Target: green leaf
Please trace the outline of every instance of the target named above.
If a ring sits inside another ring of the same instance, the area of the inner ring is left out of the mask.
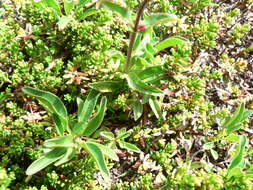
[[[218,158],[218,154],[215,150],[211,149],[210,150],[210,151],[212,155],[212,156],[216,161]]]
[[[189,43],[190,42],[186,39],[178,36],[173,36],[175,37],[171,37],[164,40],[159,43],[155,46],[156,52],[157,53],[169,47],[175,46],[178,45],[184,45]]]
[[[73,10],[74,6],[74,4],[73,0],[63,0],[64,6],[64,10],[66,14],[66,15],[70,15],[72,10]]]
[[[213,148],[214,148],[214,143],[212,142],[208,142],[204,144],[203,147],[204,150],[209,150]]]
[[[56,0],[43,0],[44,3],[49,7],[53,8],[56,12],[59,17],[62,13],[61,12],[61,10],[60,3]]]
[[[149,104],[157,119],[162,119],[164,120],[165,118],[163,116],[160,105],[159,104],[159,103],[155,97],[151,97],[149,100]]]
[[[144,26],[145,24],[146,28],[148,28],[152,27],[158,24],[161,24],[169,22],[181,22],[181,21],[176,15],[163,13],[157,13],[155,14],[154,14],[150,16],[145,19],[144,20]]]
[[[52,93],[28,87],[24,87],[23,89],[22,87],[22,91],[27,94],[31,96],[35,97],[38,99],[43,101],[43,103],[46,103],[47,107],[51,113],[55,113],[67,119],[67,111],[64,105],[60,99]]]
[[[223,128],[227,129],[228,134],[229,134],[235,131],[236,130],[238,130],[238,126],[242,120],[244,116],[245,106],[245,105],[243,102],[238,108],[231,118],[226,121],[222,126]]]
[[[242,121],[248,118],[253,114],[253,110],[248,110],[248,109],[244,111],[244,115],[243,116]]]
[[[124,18],[128,20],[131,20],[131,11],[128,9],[124,8],[119,5],[112,2],[111,1],[103,0],[102,3],[104,7],[110,10],[119,14]]]
[[[78,136],[82,136],[84,132],[85,129],[87,128],[88,122],[79,122],[75,124],[72,130],[74,132],[72,133]]]
[[[161,96],[163,95],[163,91],[152,86],[148,86],[146,83],[142,82],[138,76],[134,73],[133,72],[131,73],[125,74],[125,77],[127,81],[130,88],[132,88],[132,89],[145,94],[156,96]]]
[[[95,90],[91,90],[88,95],[84,103],[80,98],[77,99],[78,109],[78,122],[84,122],[89,120],[92,114],[97,102],[98,98],[100,95],[100,93],[99,92]]]
[[[137,152],[135,153],[140,153],[141,152],[139,148],[134,145],[130,143],[128,143],[124,141],[119,140],[118,142],[120,147],[124,149],[126,149],[130,151]]]
[[[110,140],[114,140],[114,138],[115,138],[113,133],[111,132],[103,131],[99,134],[102,136]]]
[[[243,156],[246,144],[247,144],[247,138],[243,135],[240,136],[240,137],[237,153],[233,160],[231,162],[228,168],[228,175],[234,168],[238,167],[243,160]]]
[[[74,157],[76,153],[77,152],[75,148],[68,148],[67,151],[62,158],[61,158],[53,165],[58,166],[67,162],[73,158],[74,158]]]
[[[155,83],[159,81],[164,77],[165,73],[165,71],[162,65],[157,65],[155,66],[147,67],[147,68],[141,71],[138,75],[143,82],[148,83]]]
[[[97,128],[101,125],[102,121],[103,121],[106,110],[107,99],[104,95],[101,100],[100,105],[98,112],[94,117],[94,118],[89,121],[86,128],[85,129],[84,134],[83,132],[83,136],[88,136],[95,132]]]
[[[138,48],[141,43],[142,33],[141,32],[137,32],[135,40],[133,47],[133,51],[134,51]]]
[[[91,155],[95,160],[98,166],[100,171],[101,171],[102,175],[105,179],[109,179],[110,177],[109,171],[106,165],[104,157],[101,149],[97,145],[92,142],[89,142],[89,141],[84,144],[85,145],[84,147]]]
[[[119,130],[117,137],[119,139],[124,139],[130,136],[131,134],[131,133],[126,131],[126,128],[123,128]]]
[[[141,100],[137,100],[132,104],[134,116],[134,120],[137,121],[141,116],[143,112],[143,106],[140,101]]]
[[[122,87],[122,81],[103,81],[101,82],[97,82],[89,84],[89,88],[90,86],[91,88],[103,93],[115,92],[119,91]]]
[[[95,8],[91,8],[87,10],[82,13],[79,19],[79,20],[83,20],[89,16],[96,14],[100,11],[99,10]]]
[[[57,23],[58,27],[60,31],[66,28],[68,24],[71,20],[73,18],[66,16],[64,16],[64,15],[60,17]]]
[[[30,165],[26,171],[27,176],[28,175],[32,175],[43,169],[52,163],[58,160],[64,156],[64,155],[67,151],[67,149],[62,147],[57,147],[59,148],[55,148],[49,152],[39,159],[35,161]]]
[[[99,147],[103,154],[107,156],[109,158],[115,161],[119,161],[119,159],[116,153],[110,148],[104,145],[97,143],[89,141],[89,142],[94,144]]]
[[[44,142],[44,146],[48,148],[63,147],[73,147],[76,145],[73,142],[73,136],[65,136],[63,137],[58,137],[47,140]]]
[[[68,120],[62,117],[61,116],[54,113],[52,115],[53,120],[55,124],[57,133],[61,136],[65,135],[64,134],[65,129],[69,128],[68,127]]]
[[[226,137],[226,140],[234,142],[232,141],[239,141],[240,137],[238,134],[231,133],[231,134]]]

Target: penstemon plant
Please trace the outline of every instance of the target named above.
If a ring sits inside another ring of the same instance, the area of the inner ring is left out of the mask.
[[[116,92],[124,88],[125,81],[127,81],[128,88],[131,88],[133,98],[129,101],[132,106],[135,120],[137,120],[143,115],[145,106],[147,103],[158,119],[164,119],[160,105],[157,97],[161,97],[164,95],[163,91],[155,86],[159,85],[161,80],[166,75],[166,70],[163,65],[156,59],[156,55],[161,51],[169,47],[188,44],[188,40],[177,36],[171,37],[159,42],[159,38],[154,37],[153,27],[156,25],[168,22],[181,22],[175,15],[164,13],[158,13],[150,15],[144,15],[144,10],[150,0],[145,0],[141,3],[136,15],[135,19],[133,19],[134,15],[132,11],[119,5],[107,0],[102,0],[101,3],[104,7],[122,16],[128,23],[131,29],[131,33],[126,57],[122,52],[116,51],[112,51],[108,53],[111,60],[119,63],[117,69],[120,74],[122,79],[115,81],[102,81],[89,84],[90,87],[101,92]]]
[[[78,116],[77,120],[72,124],[70,124],[67,111],[64,105],[60,99],[52,93],[28,87],[21,89],[24,93],[37,98],[53,119],[58,137],[46,140],[43,145],[44,151],[44,156],[33,162],[28,168],[26,172],[27,175],[32,175],[43,169],[49,165],[54,163],[56,167],[71,160],[75,155],[82,148],[94,158],[104,178],[107,179],[110,177],[108,168],[107,168],[104,155],[113,160],[118,161],[118,157],[112,148],[101,144],[92,138],[90,137],[98,128],[102,123],[106,110],[107,100],[106,96],[102,96],[99,108],[94,116],[91,117],[97,103],[98,99],[101,94],[97,91],[93,90],[90,91],[85,101],[77,97],[78,111],[77,116]]]

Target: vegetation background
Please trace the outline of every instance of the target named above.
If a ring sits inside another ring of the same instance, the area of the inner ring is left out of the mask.
[[[181,44],[166,48],[149,58],[154,65],[162,65],[166,72],[156,86],[165,94],[156,99],[163,118],[159,118],[152,107],[147,106],[140,118],[136,119],[131,106],[131,101],[142,98],[140,93],[132,92],[131,88],[125,87],[117,93],[104,93],[108,100],[106,114],[100,129],[117,134],[124,127],[131,135],[125,139],[140,149],[140,153],[118,148],[116,152],[119,158],[118,162],[107,160],[111,175],[111,181],[105,181],[92,158],[82,151],[69,162],[58,167],[50,166],[27,179],[25,172],[29,165],[43,154],[42,147],[44,140],[55,137],[56,131],[53,123],[46,111],[35,99],[24,94],[21,89],[28,86],[51,92],[61,98],[66,106],[71,118],[76,116],[76,97],[85,99],[90,91],[90,84],[100,81],[122,80],[122,73],[118,72],[120,57],[113,57],[111,51],[119,52],[126,57],[131,29],[125,19],[118,14],[102,7],[98,2],[76,0],[75,3],[84,3],[73,11],[70,22],[59,18],[52,8],[41,9],[37,4],[39,0],[1,0],[0,6],[0,190],[14,189],[35,190],[74,189],[120,189],[124,190],[147,189],[226,189],[253,190],[252,172],[253,168],[252,162],[253,158],[252,137],[253,131],[252,118],[247,118],[240,123],[240,128],[231,134],[225,134],[223,127],[224,119],[230,117],[241,103],[249,110],[253,109],[253,55],[253,23],[253,0],[151,0],[144,12],[144,17],[154,13],[163,12],[175,15],[183,22],[159,24],[153,27],[152,39],[161,41],[170,37],[179,36],[188,40],[189,44]],[[137,0],[116,0],[120,6],[129,8],[136,13],[141,2]],[[236,171],[230,172],[229,168],[237,156],[241,152]],[[240,136],[247,137],[248,141],[242,148]],[[92,14],[83,15],[89,8],[94,8]],[[103,137],[97,135],[98,140],[105,141]]]

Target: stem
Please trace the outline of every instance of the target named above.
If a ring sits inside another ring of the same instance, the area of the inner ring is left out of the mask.
[[[144,0],[140,6],[139,10],[138,11],[134,26],[133,31],[131,34],[129,46],[127,52],[127,61],[125,67],[125,73],[128,73],[129,67],[131,63],[133,48],[133,47],[135,40],[138,29],[139,23],[142,15],[144,11],[145,7],[150,0]]]

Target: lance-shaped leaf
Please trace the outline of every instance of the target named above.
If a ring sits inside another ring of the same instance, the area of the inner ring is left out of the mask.
[[[149,104],[157,119],[164,119],[161,109],[160,105],[159,104],[159,103],[155,97],[151,97],[149,100]]]
[[[239,166],[243,160],[243,156],[246,144],[247,144],[247,138],[243,135],[240,136],[240,137],[237,153],[233,160],[231,162],[228,168],[228,173],[234,169],[235,168]]]
[[[244,114],[242,120],[242,121],[248,118],[253,114],[253,110],[249,110],[247,108],[244,112]]]
[[[161,24],[169,22],[181,22],[181,21],[176,15],[163,13],[157,13],[155,14],[154,14],[148,17],[143,21],[145,26],[147,27],[145,28],[153,27],[154,25]]]
[[[82,136],[86,127],[87,127],[88,122],[79,122],[75,124],[72,130],[73,134],[74,134],[78,136]]]
[[[83,20],[87,17],[95,14],[99,12],[99,10],[95,8],[91,8],[83,12],[80,16],[79,20]]]
[[[100,96],[100,94],[99,92],[95,90],[91,90],[88,95],[84,103],[80,98],[77,98],[78,110],[78,122],[83,122],[88,121],[96,105],[98,97]]]
[[[122,87],[122,81],[104,81],[100,82],[97,82],[89,84],[89,85],[91,88],[103,93],[115,92],[119,91]]]
[[[137,32],[135,40],[133,47],[133,51],[136,51],[134,50],[138,49],[139,45],[141,44],[142,34],[141,32]]]
[[[120,139],[124,139],[130,136],[132,134],[125,129],[127,128],[123,128],[119,130],[117,138]]]
[[[87,126],[84,131],[83,136],[89,136],[96,131],[96,130],[101,124],[104,118],[104,117],[106,110],[107,99],[104,95],[101,100],[99,109],[97,114],[88,122]]]
[[[32,175],[43,169],[52,163],[58,160],[63,157],[66,152],[67,152],[67,148],[60,147],[56,147],[58,148],[55,148],[46,154],[42,157],[31,164],[26,171],[27,176],[28,175]]]
[[[73,147],[76,145],[73,142],[73,136],[65,136],[63,137],[58,137],[50,139],[45,141],[43,145],[48,148],[63,147]]]
[[[105,179],[109,179],[110,177],[109,171],[106,165],[104,157],[102,151],[99,146],[98,146],[93,142],[89,141],[84,144],[84,148],[88,151],[95,160],[98,166],[100,171],[101,171],[102,175]]]
[[[143,82],[148,83],[155,83],[159,81],[164,77],[165,73],[165,71],[162,65],[158,65],[150,67],[149,67],[141,71],[138,75]]]
[[[101,136],[106,138],[110,140],[114,140],[114,138],[115,138],[113,133],[111,132],[104,131],[100,132],[100,134]]]
[[[58,16],[62,14],[61,12],[61,8],[59,2],[56,0],[43,0],[44,3],[49,7],[53,8],[56,12]]]
[[[119,14],[124,18],[128,20],[132,19],[131,18],[131,11],[129,9],[121,7],[121,6],[117,4],[107,0],[102,0],[102,3],[104,7],[110,10]]]
[[[238,126],[242,120],[244,116],[245,106],[245,105],[243,102],[238,108],[232,117],[225,122],[222,127],[226,129],[229,134],[233,132],[238,129]]]
[[[57,162],[56,161],[54,165],[57,166],[58,166],[67,162],[73,158],[74,158],[74,157],[76,153],[77,152],[75,148],[68,148],[66,153],[65,153],[63,157],[61,157]]]
[[[64,10],[66,14],[66,15],[70,15],[72,10],[73,10],[74,6],[74,1],[72,0],[63,0],[64,6]]]
[[[173,36],[175,37],[171,37],[164,40],[159,43],[155,46],[156,53],[158,53],[158,52],[163,50],[169,47],[170,47],[178,45],[184,45],[190,42],[186,39],[178,36]]]
[[[120,147],[124,149],[126,149],[130,151],[137,152],[135,153],[140,153],[141,152],[139,148],[134,145],[130,143],[128,143],[124,141],[119,140],[118,142]]]
[[[134,116],[134,120],[137,121],[141,116],[143,112],[143,106],[140,101],[141,100],[137,100],[132,104]]]
[[[53,120],[55,124],[57,133],[61,136],[65,135],[64,134],[65,129],[69,128],[68,127],[68,120],[57,114],[53,113],[52,116]]]
[[[40,100],[42,100],[43,104],[46,104],[47,108],[51,113],[55,113],[65,118],[67,118],[67,111],[64,105],[60,99],[52,93],[28,87],[24,87],[23,89],[22,87],[22,91],[27,94],[31,96],[35,97]]]
[[[142,81],[141,80],[136,74],[132,72],[132,73],[125,74],[125,77],[127,81],[130,88],[132,88],[132,89],[145,94],[149,95],[158,96],[162,96],[164,92],[159,89],[155,87],[147,85],[147,84]]]
[[[116,153],[110,148],[104,145],[94,142],[88,141],[94,144],[99,147],[103,154],[107,156],[109,158],[115,161],[119,161],[119,159]]]

